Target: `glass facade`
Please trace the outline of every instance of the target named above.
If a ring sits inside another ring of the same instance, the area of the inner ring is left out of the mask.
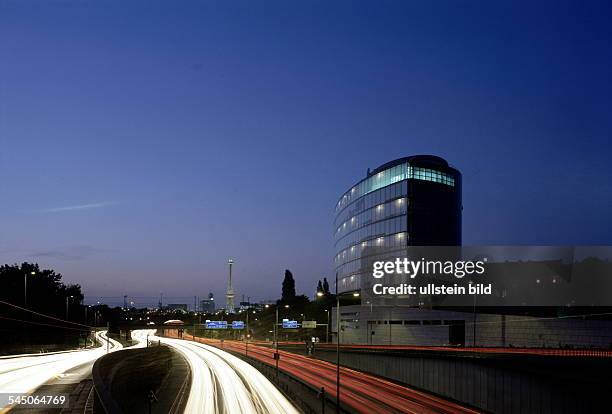
[[[432,169],[412,166],[406,162],[377,173],[360,182],[344,194],[337,203],[336,211],[339,211],[355,200],[365,195],[394,183],[404,180],[413,179],[428,181],[444,184],[450,186],[455,186],[455,180],[453,176],[444,172]]]
[[[360,272],[362,253],[367,246],[393,247],[402,248],[411,244],[411,230],[419,227],[411,225],[408,217],[419,217],[423,210],[422,200],[414,198],[414,181],[425,182],[429,191],[440,192],[444,194],[457,192],[459,173],[445,164],[438,169],[426,162],[412,163],[410,158],[398,160],[385,168],[370,175],[343,194],[337,204],[334,225],[335,253],[334,262],[339,282],[338,288],[340,292],[360,289]],[[427,215],[434,210],[427,207]]]

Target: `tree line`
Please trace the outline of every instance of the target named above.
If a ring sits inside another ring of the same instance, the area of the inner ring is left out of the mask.
[[[86,333],[86,329],[77,325],[64,322],[65,319],[79,323],[85,323],[82,302],[84,297],[79,284],[65,284],[62,280],[62,275],[51,269],[41,269],[38,264],[25,262],[20,265],[16,264],[7,264],[0,266],[0,334],[3,339],[0,343],[0,352],[9,348],[33,346],[37,344],[47,344],[51,346],[74,346]],[[47,315],[52,318],[42,316]]]

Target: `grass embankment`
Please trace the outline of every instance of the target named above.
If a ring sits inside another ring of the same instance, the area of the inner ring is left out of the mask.
[[[151,407],[153,413],[167,413],[173,411],[177,405],[183,390],[185,381],[189,379],[189,369],[185,360],[178,354],[164,345],[147,348],[130,349],[110,354],[100,360],[100,373],[106,386],[110,391],[111,398],[123,413],[133,413],[148,412],[149,400],[150,395],[155,394],[155,401]]]

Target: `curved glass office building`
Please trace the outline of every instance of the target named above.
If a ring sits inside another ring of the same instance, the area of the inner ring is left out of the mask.
[[[367,246],[386,247],[404,247],[412,245],[425,246],[453,246],[461,244],[461,219],[462,215],[461,192],[461,173],[440,157],[429,155],[418,155],[401,158],[384,164],[372,171],[368,171],[367,176],[353,186],[339,198],[335,210],[335,268],[338,276],[340,292],[360,290],[360,261],[362,252]]]

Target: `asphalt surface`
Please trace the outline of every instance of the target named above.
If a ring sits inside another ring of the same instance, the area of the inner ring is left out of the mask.
[[[76,409],[81,412],[81,408],[85,409],[85,405],[91,386],[90,380],[92,366],[97,359],[109,352],[114,352],[124,348],[120,343],[106,336],[106,331],[100,331],[95,334],[102,346],[94,348],[43,354],[32,354],[14,355],[0,358],[0,393],[9,394],[50,395],[69,394],[69,408],[64,408],[61,412],[70,412]],[[52,410],[44,407],[39,408],[12,406],[14,407],[0,407],[0,413],[5,413],[11,408],[11,412],[26,412],[30,413],[60,411],[59,409]],[[146,346],[144,342],[139,342],[134,346]]]
[[[340,370],[341,376],[340,391],[342,404],[352,411],[367,414],[375,413],[380,414],[395,414],[399,413],[412,414],[473,414],[479,411],[436,396],[431,394],[400,385],[373,375],[343,367]],[[336,365],[331,363],[285,351],[280,351],[279,369],[309,384],[318,389],[324,387],[329,396],[336,397]],[[248,356],[270,365],[275,366],[274,349],[249,343]],[[212,342],[199,337],[199,341],[210,343],[238,353],[245,354],[245,343],[237,341]]]

